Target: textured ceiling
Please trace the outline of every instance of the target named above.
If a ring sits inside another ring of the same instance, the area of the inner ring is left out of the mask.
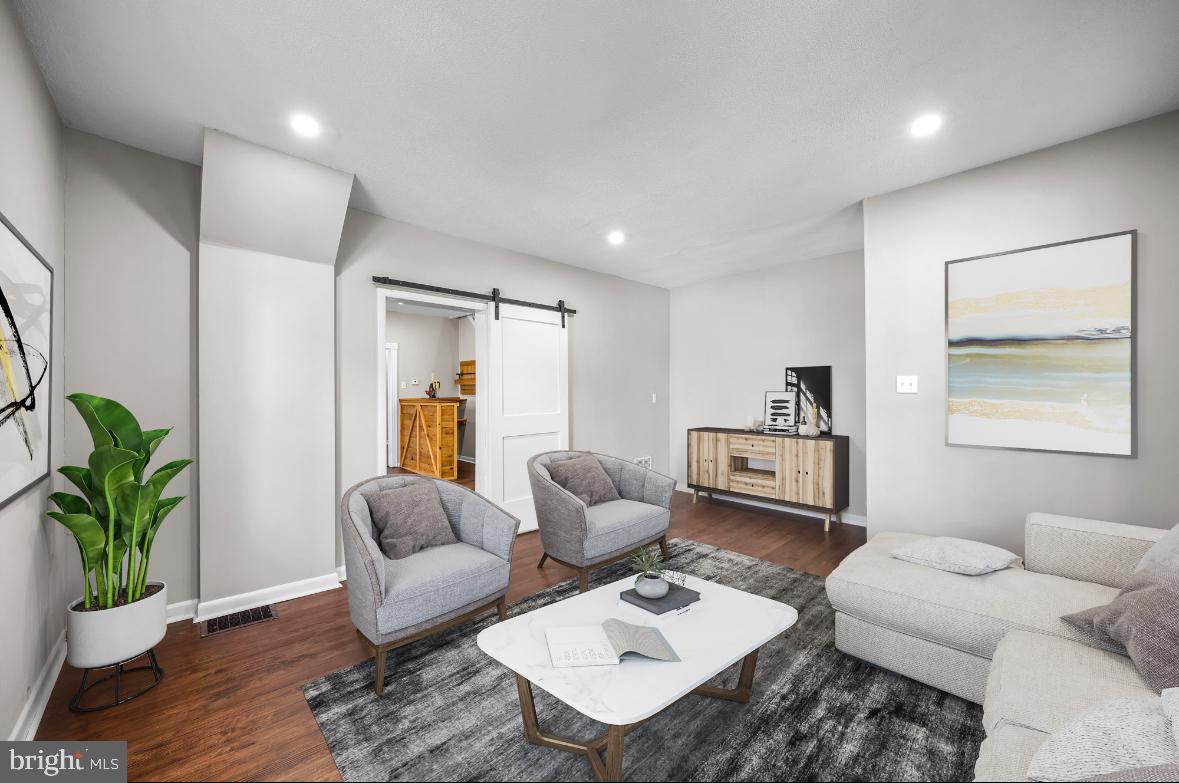
[[[410,223],[641,281],[669,286],[862,246],[861,199],[1179,108],[1179,2],[1126,0],[760,2],[584,0],[369,2],[330,0],[158,0],[17,2],[24,27],[66,125],[166,155],[198,163],[204,125],[356,174],[353,206]],[[295,137],[286,123],[293,110],[309,112],[322,120],[326,133],[313,142]],[[935,137],[917,140],[906,133],[911,118],[931,110],[945,114],[945,129]],[[617,226],[631,237],[621,249],[607,246],[603,235]]]

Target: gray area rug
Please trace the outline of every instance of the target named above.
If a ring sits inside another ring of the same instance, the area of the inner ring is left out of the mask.
[[[981,707],[841,654],[833,647],[833,614],[821,578],[690,540],[671,541],[672,567],[716,582],[786,602],[800,611],[797,625],[761,649],[751,702],[740,705],[690,694],[626,736],[623,775],[626,780],[712,781],[717,780],[969,781],[982,737]],[[572,781],[593,780],[588,763],[580,756],[525,743],[513,674],[477,649],[475,634],[493,621],[489,617],[393,651],[384,698],[374,695],[372,660],[333,673],[305,685],[303,692],[345,780],[465,781],[469,780]],[[540,726],[559,735],[589,739],[603,728],[534,687]],[[576,594],[574,579],[512,605],[512,616]],[[592,581],[600,585],[628,575],[626,562],[596,572]],[[713,682],[730,688],[736,681],[736,666]]]

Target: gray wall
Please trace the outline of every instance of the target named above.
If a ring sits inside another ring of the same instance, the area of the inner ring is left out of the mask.
[[[575,449],[592,449],[628,458],[652,454],[656,470],[668,471],[668,372],[669,338],[669,291],[434,232],[350,208],[345,222],[336,272],[336,291],[339,481],[341,490],[377,472],[378,351],[376,344],[377,295],[371,277],[381,275],[449,287],[488,292],[497,285],[506,297],[555,303],[561,297],[580,312],[573,320],[569,337],[571,442]],[[657,404],[650,403],[651,392],[657,393]]]
[[[64,177],[60,152],[61,125],[9,2],[0,2],[0,107],[0,209],[54,269],[53,340],[50,374],[51,414],[51,471],[63,463],[63,339],[65,322],[64,213]],[[0,595],[4,596],[3,618],[7,633],[0,649],[0,736],[9,737],[33,686],[64,629],[65,606],[70,597],[81,594],[81,566],[72,536],[44,516],[49,506],[47,496],[55,482],[63,490],[65,482],[53,477],[26,492],[0,510],[0,526],[5,538],[0,550]]]
[[[129,406],[144,427],[174,427],[153,459],[155,466],[182,457],[196,458],[195,280],[199,226],[200,168],[69,129],[64,134],[66,182],[66,253],[70,260],[71,280],[65,303],[74,327],[66,334],[69,391],[84,391],[116,399]],[[198,598],[197,468],[193,465],[169,483],[168,494],[186,496],[161,529],[152,552],[151,577],[168,582],[170,604]],[[81,418],[70,414],[65,426],[67,462],[83,465],[92,444]]]
[[[1021,552],[1023,517],[1032,510],[1159,526],[1175,525],[1179,503],[1179,418],[1175,412],[1175,390],[1179,385],[1179,306],[1179,113],[1173,113],[865,201],[868,451],[867,466],[870,531],[901,530],[976,538]],[[1134,459],[947,447],[945,441],[944,261],[1136,228],[1138,232],[1138,457]],[[919,374],[920,394],[896,395],[896,374]]]
[[[673,474],[682,485],[686,482],[686,429],[699,426],[745,427],[747,417],[763,418],[764,392],[783,389],[785,366],[832,365],[834,433],[850,436],[850,520],[862,524],[866,512],[865,489],[864,295],[864,255],[858,251],[789,264],[673,289],[671,293],[671,366],[670,450]]]
[[[201,525],[198,619],[273,601],[276,595],[242,595],[279,587],[284,598],[335,584],[335,525],[334,270],[332,264],[353,176],[213,131],[206,131],[202,172],[198,291],[198,375]]]
[[[424,397],[432,373],[442,382],[438,395],[444,397],[458,396],[454,376],[458,366],[459,338],[459,320],[448,317],[394,312],[388,312],[386,320],[386,341],[398,343],[398,381],[407,384],[416,379],[419,385],[397,390],[400,398]]]

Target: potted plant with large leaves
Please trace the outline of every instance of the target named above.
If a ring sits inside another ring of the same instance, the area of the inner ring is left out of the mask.
[[[58,471],[80,490],[81,495],[57,491],[49,496],[60,510],[47,513],[73,533],[80,552],[84,593],[67,607],[68,662],[74,667],[86,669],[114,666],[150,651],[166,633],[167,585],[147,580],[152,548],[162,522],[184,497],[163,497],[167,483],[192,462],[188,459],[173,460],[147,475],[148,463],[170,429],[142,430],[136,418],[120,402],[78,392],[67,396],[89,429],[94,445],[86,467],[63,466]]]

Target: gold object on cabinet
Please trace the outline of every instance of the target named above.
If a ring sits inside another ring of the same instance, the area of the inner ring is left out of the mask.
[[[446,480],[457,479],[458,431],[458,410],[461,398],[407,398],[400,400],[400,466],[409,471]]]

